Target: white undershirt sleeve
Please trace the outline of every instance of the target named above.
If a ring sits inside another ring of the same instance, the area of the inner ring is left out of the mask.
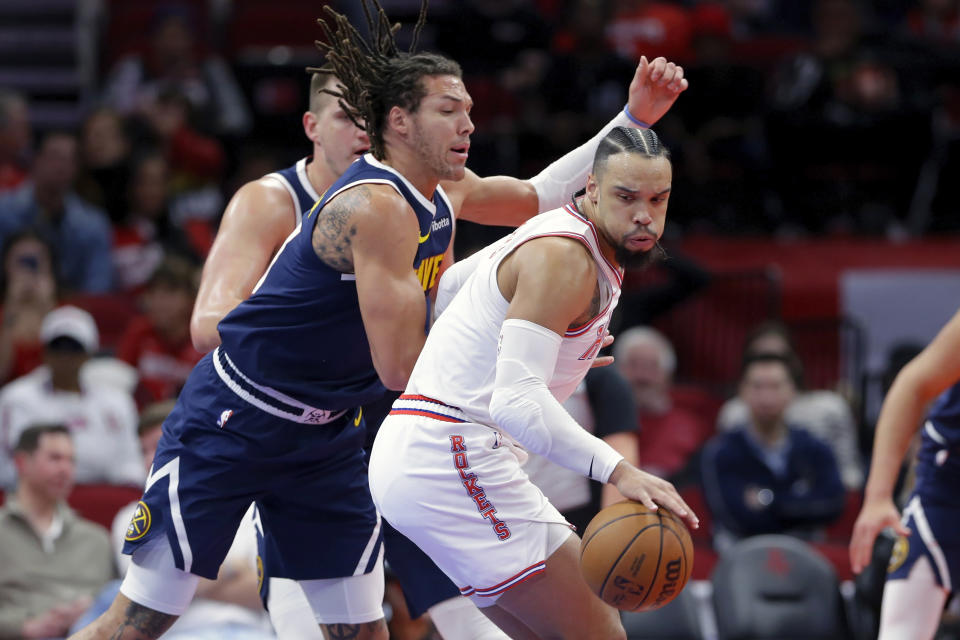
[[[503,323],[500,335],[495,383],[490,406],[490,413],[496,424],[528,449],[566,468],[593,479],[606,482],[616,466],[623,457],[607,443],[584,430],[569,414],[550,392],[546,382],[552,375],[557,361],[562,337],[535,323],[518,319],[508,319]]]
[[[572,198],[573,194],[585,186],[587,177],[592,167],[595,153],[602,138],[616,126],[636,127],[622,109],[613,119],[588,141],[555,161],[528,181],[533,184],[538,196],[538,211],[541,213],[561,207]]]

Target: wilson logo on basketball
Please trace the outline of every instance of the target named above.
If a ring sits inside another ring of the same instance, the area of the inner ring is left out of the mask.
[[[678,585],[682,571],[682,558],[677,558],[668,562],[666,566],[666,581],[662,586],[659,594],[654,602],[655,606],[661,606],[673,598],[679,590]]]

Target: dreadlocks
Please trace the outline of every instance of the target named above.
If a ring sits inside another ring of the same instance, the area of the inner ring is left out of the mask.
[[[361,0],[372,42],[367,42],[345,16],[336,12],[329,6],[324,7],[330,22],[322,18],[317,21],[324,33],[325,41],[317,41],[316,46],[326,54],[326,63],[321,68],[308,68],[308,72],[320,72],[332,74],[339,80],[338,91],[322,90],[337,98],[339,105],[355,125],[365,130],[370,138],[371,151],[375,158],[383,160],[386,156],[383,134],[390,109],[395,105],[414,113],[427,92],[420,79],[427,76],[446,75],[461,77],[461,69],[457,63],[445,57],[431,53],[414,53],[426,18],[428,0],[422,0],[411,46],[407,52],[399,52],[395,39],[400,23],[391,24],[378,0],[370,0],[376,13],[375,19],[366,0]]]

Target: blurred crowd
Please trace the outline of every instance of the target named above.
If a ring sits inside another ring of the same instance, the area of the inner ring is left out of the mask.
[[[257,0],[137,2],[105,2],[93,28],[100,71],[77,128],[36,128],[29,94],[0,86],[0,487],[14,492],[18,471],[31,482],[0,515],[0,525],[39,504],[26,518],[48,545],[50,526],[72,526],[60,505],[73,482],[140,485],[144,478],[137,413],[176,396],[200,355],[190,343],[189,320],[203,263],[225,204],[240,184],[297,161],[310,150],[299,120],[308,103],[306,65],[318,63],[318,54],[290,55],[311,47],[322,2],[291,2],[282,9]],[[667,235],[916,235],[960,231],[960,186],[947,178],[960,170],[960,0],[702,0],[433,0],[421,48],[440,50],[459,60],[475,104],[470,167],[480,175],[508,174],[526,178],[591,135],[621,108],[638,58],[662,56],[683,65],[691,86],[656,128],[674,156],[674,184]],[[654,298],[648,289],[641,301],[626,295],[615,372],[634,392],[616,442],[635,450],[640,464],[683,485],[711,487],[702,497],[713,516],[716,548],[756,533],[789,532],[814,541],[849,507],[844,500],[863,483],[862,446],[849,405],[832,390],[804,390],[802,366],[783,327],[758,327],[745,345],[739,380],[728,380],[732,400],[673,385],[678,360],[667,338],[645,325],[680,297]],[[39,597],[43,608],[18,621],[17,633],[62,634],[113,571],[103,541],[88,542],[105,560],[92,585],[61,598]],[[238,54],[237,26],[259,5],[293,13],[305,42],[265,44],[259,57]],[[381,0],[391,16],[412,21],[420,0]],[[500,233],[464,225],[457,247],[485,243]],[[121,17],[138,4],[145,32],[125,33]],[[694,290],[705,282],[694,266],[677,276]],[[359,11],[358,1],[329,2],[347,13]],[[62,468],[75,451],[76,467]],[[666,268],[683,269],[682,257]]]

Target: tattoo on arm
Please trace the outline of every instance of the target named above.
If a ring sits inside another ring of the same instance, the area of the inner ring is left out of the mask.
[[[363,638],[373,638],[378,630],[386,630],[386,621],[382,618],[372,622],[360,624],[345,624],[339,623],[327,625],[321,625],[330,640],[351,640]]]
[[[352,238],[356,233],[356,227],[350,220],[353,212],[368,206],[371,198],[370,189],[365,185],[359,185],[344,192],[317,212],[318,217],[311,236],[313,248],[316,254],[322,261],[335,270],[346,273],[353,273]]]
[[[119,626],[110,636],[110,640],[152,640],[157,638],[168,629],[176,620],[178,616],[162,613],[135,603],[131,603],[127,606],[123,620]]]

